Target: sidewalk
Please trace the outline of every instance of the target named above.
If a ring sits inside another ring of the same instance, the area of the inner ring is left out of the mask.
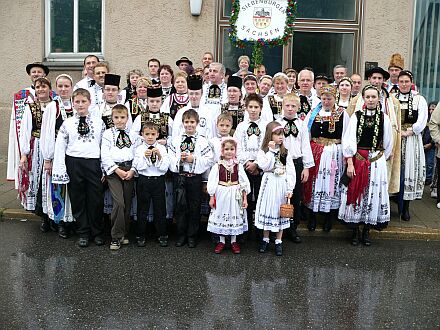
[[[372,231],[372,238],[395,239],[440,240],[440,211],[436,206],[436,200],[430,197],[430,191],[426,186],[423,199],[411,202],[410,207],[411,219],[409,222],[401,221],[397,212],[397,205],[391,201],[391,221],[387,229],[380,232]],[[0,161],[0,217],[3,219],[23,219],[36,220],[40,219],[33,214],[24,210],[17,199],[17,192],[14,188],[14,183],[5,180],[6,176],[6,160],[2,157]],[[320,217],[318,217],[318,226],[316,232],[309,232],[306,228],[306,224],[302,222],[299,228],[300,235],[305,236],[339,236],[347,237],[351,234],[342,224],[335,224],[334,229],[329,233],[325,233],[321,230],[320,221]]]

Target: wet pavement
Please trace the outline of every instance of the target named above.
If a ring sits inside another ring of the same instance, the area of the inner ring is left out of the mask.
[[[344,239],[308,237],[299,246],[286,241],[284,257],[274,257],[273,250],[264,255],[258,254],[256,242],[250,242],[242,246],[242,255],[233,255],[229,250],[220,255],[212,254],[212,244],[206,238],[195,249],[170,247],[162,248],[150,240],[144,249],[131,244],[118,251],[110,251],[108,245],[100,247],[92,245],[82,250],[75,245],[75,239],[62,240],[53,233],[39,233],[38,222],[0,221],[0,329],[132,329],[171,328],[218,329],[229,328],[248,329],[252,328],[305,329],[380,329],[432,329],[440,327],[440,242],[375,240],[371,247],[352,247]]]

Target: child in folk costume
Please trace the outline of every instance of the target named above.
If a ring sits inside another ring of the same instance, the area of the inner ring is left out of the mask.
[[[360,236],[359,225],[363,224],[361,240],[364,245],[369,246],[371,242],[369,235],[370,226],[380,229],[386,227],[390,219],[390,207],[389,202],[387,168],[386,160],[392,153],[393,144],[392,127],[388,115],[381,111],[379,98],[380,92],[375,86],[367,85],[362,89],[362,96],[364,100],[364,106],[362,110],[355,111],[351,118],[347,129],[342,140],[343,153],[347,160],[347,176],[351,179],[350,183],[345,182],[341,194],[341,207],[339,211],[339,217],[353,229],[351,245],[358,245]]]
[[[68,74],[62,74],[56,77],[56,91],[58,95],[52,103],[48,107],[43,116],[41,131],[41,147],[44,160],[44,170],[46,171],[47,183],[47,192],[43,199],[43,208],[45,208],[50,219],[58,224],[58,233],[61,238],[68,238],[69,227],[68,224],[74,221],[72,214],[69,195],[68,197],[67,185],[55,185],[51,183],[51,177],[55,147],[56,136],[64,120],[74,115],[73,105],[71,99],[73,88],[73,80]]]
[[[214,155],[214,162],[219,162],[221,155],[221,142],[224,138],[229,137],[232,130],[233,122],[233,118],[230,114],[226,113],[221,113],[217,118],[217,134],[218,136],[211,139],[210,142],[211,143]]]
[[[295,189],[293,193],[292,203],[295,210],[294,217],[291,221],[289,236],[292,241],[300,244],[301,240],[296,230],[302,216],[305,208],[302,203],[303,197],[303,183],[308,182],[309,172],[309,168],[314,166],[313,154],[311,150],[309,136],[306,123],[298,118],[297,113],[300,107],[300,99],[295,93],[289,93],[284,96],[282,101],[283,117],[277,120],[284,128],[284,144],[293,160],[296,172],[296,180]]]
[[[208,180],[208,192],[210,196],[209,204],[211,208],[211,212],[209,217],[207,231],[220,235],[219,242],[216,246],[214,252],[218,254],[222,252],[225,246],[225,235],[231,236],[231,249],[234,254],[240,254],[240,247],[236,240],[236,236],[248,230],[247,215],[244,210],[247,206],[247,195],[250,191],[250,185],[244,170],[243,165],[238,163],[236,159],[237,142],[231,137],[224,137],[221,142],[221,159],[211,169]]]
[[[42,221],[40,229],[46,233],[49,229],[49,219],[43,208],[43,198],[46,194],[47,188],[46,171],[43,171],[43,158],[40,140],[43,115],[46,110],[53,101],[50,96],[51,84],[49,80],[43,76],[35,80],[36,99],[28,97],[24,111],[19,134],[19,144],[21,156],[19,166],[19,197],[24,208],[31,211],[40,216]]]
[[[266,252],[269,244],[269,236],[270,232],[276,232],[275,249],[275,254],[280,257],[283,253],[282,244],[282,238],[283,230],[290,227],[290,218],[281,218],[280,213],[281,204],[286,204],[286,198],[291,198],[296,179],[295,168],[292,159],[283,143],[284,137],[284,127],[275,121],[268,124],[261,149],[258,153],[257,158],[259,166],[264,172],[262,180],[255,213],[255,226],[259,229],[263,230],[263,238],[260,244],[259,250],[260,254]]]
[[[138,218],[136,232],[138,247],[144,247],[146,243],[145,237],[148,211],[150,210],[150,200],[152,202],[154,213],[154,221],[156,233],[159,237],[159,243],[162,248],[168,246],[168,237],[166,229],[166,216],[165,183],[165,175],[169,167],[170,162],[166,147],[157,142],[159,135],[159,128],[152,122],[146,122],[142,129],[142,142],[136,149],[136,153],[134,161],[134,166],[139,176],[137,184],[137,214]]]
[[[200,223],[200,214],[202,179],[202,174],[212,166],[213,162],[213,154],[212,149],[207,139],[197,133],[196,130],[199,120],[199,116],[195,110],[189,109],[183,114],[182,119],[185,130],[185,134],[180,137],[175,137],[169,147],[169,152],[171,161],[170,166],[170,170],[174,173],[175,205],[175,212],[177,225],[178,239],[176,243],[176,247],[182,247],[187,241],[190,248],[196,247],[196,240]]]
[[[129,244],[127,237],[129,232],[131,203],[133,194],[135,168],[133,166],[133,161],[136,143],[139,136],[135,134],[130,135],[129,129],[127,125],[129,116],[127,108],[123,105],[118,104],[112,108],[112,120],[114,127],[107,129],[104,133],[102,138],[101,153],[101,164],[107,180],[113,203],[111,215],[111,239],[110,250],[118,250],[122,244]]]
[[[248,221],[252,223],[253,213],[255,209],[261,182],[261,170],[259,167],[257,160],[257,156],[262,144],[266,129],[267,122],[263,121],[260,117],[263,104],[261,97],[256,94],[251,94],[246,98],[245,105],[248,116],[237,127],[235,131],[234,136],[238,143],[237,154],[237,158],[241,164],[243,164],[250,183],[251,191],[248,195],[248,202],[247,215]]]
[[[95,244],[104,245],[102,212],[103,208],[103,188],[101,180],[102,174],[100,163],[101,141],[105,129],[105,125],[101,118],[89,113],[89,108],[91,103],[90,94],[87,90],[79,88],[72,95],[73,104],[76,111],[74,116],[66,119],[61,126],[56,140],[52,176],[52,183],[57,184],[68,184],[68,187],[73,215],[77,223],[77,232],[80,238],[77,244],[81,247],[87,247],[90,239],[94,238]]]

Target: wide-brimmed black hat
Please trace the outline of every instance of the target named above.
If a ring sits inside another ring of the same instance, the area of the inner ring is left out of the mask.
[[[228,89],[230,87],[235,87],[241,90],[243,82],[242,78],[238,76],[230,76],[228,79],[227,85]]]
[[[201,90],[203,85],[203,81],[201,76],[199,75],[189,75],[187,78],[187,86],[188,90]]]
[[[40,62],[33,62],[35,63],[31,63],[26,66],[26,71],[29,76],[30,74],[30,70],[34,67],[39,67],[43,69],[45,73],[46,77],[48,75],[50,70],[49,69],[47,66]]]
[[[186,62],[190,65],[194,64],[191,62],[193,61],[191,61],[186,57],[181,57],[180,59],[176,61],[176,66],[179,66],[182,62]]]
[[[147,97],[162,97],[163,94],[162,89],[159,85],[159,87],[157,87],[152,88],[152,87],[147,88]]]
[[[382,75],[384,78],[384,80],[388,80],[390,78],[390,74],[387,71],[380,67],[374,67],[366,72],[367,79],[368,78],[370,78],[374,73],[378,73]]]
[[[121,76],[113,74],[107,73],[104,77],[104,85],[108,85],[117,86],[119,87]]]

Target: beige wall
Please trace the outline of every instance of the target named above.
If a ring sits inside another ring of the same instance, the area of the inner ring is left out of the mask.
[[[393,53],[400,53],[404,58],[406,68],[410,68],[412,53],[412,32],[414,0],[390,0],[386,1],[378,0],[365,0],[364,22],[363,29],[363,41],[361,59],[362,74],[364,71],[365,61],[378,62],[380,66],[387,70],[390,58]]]

